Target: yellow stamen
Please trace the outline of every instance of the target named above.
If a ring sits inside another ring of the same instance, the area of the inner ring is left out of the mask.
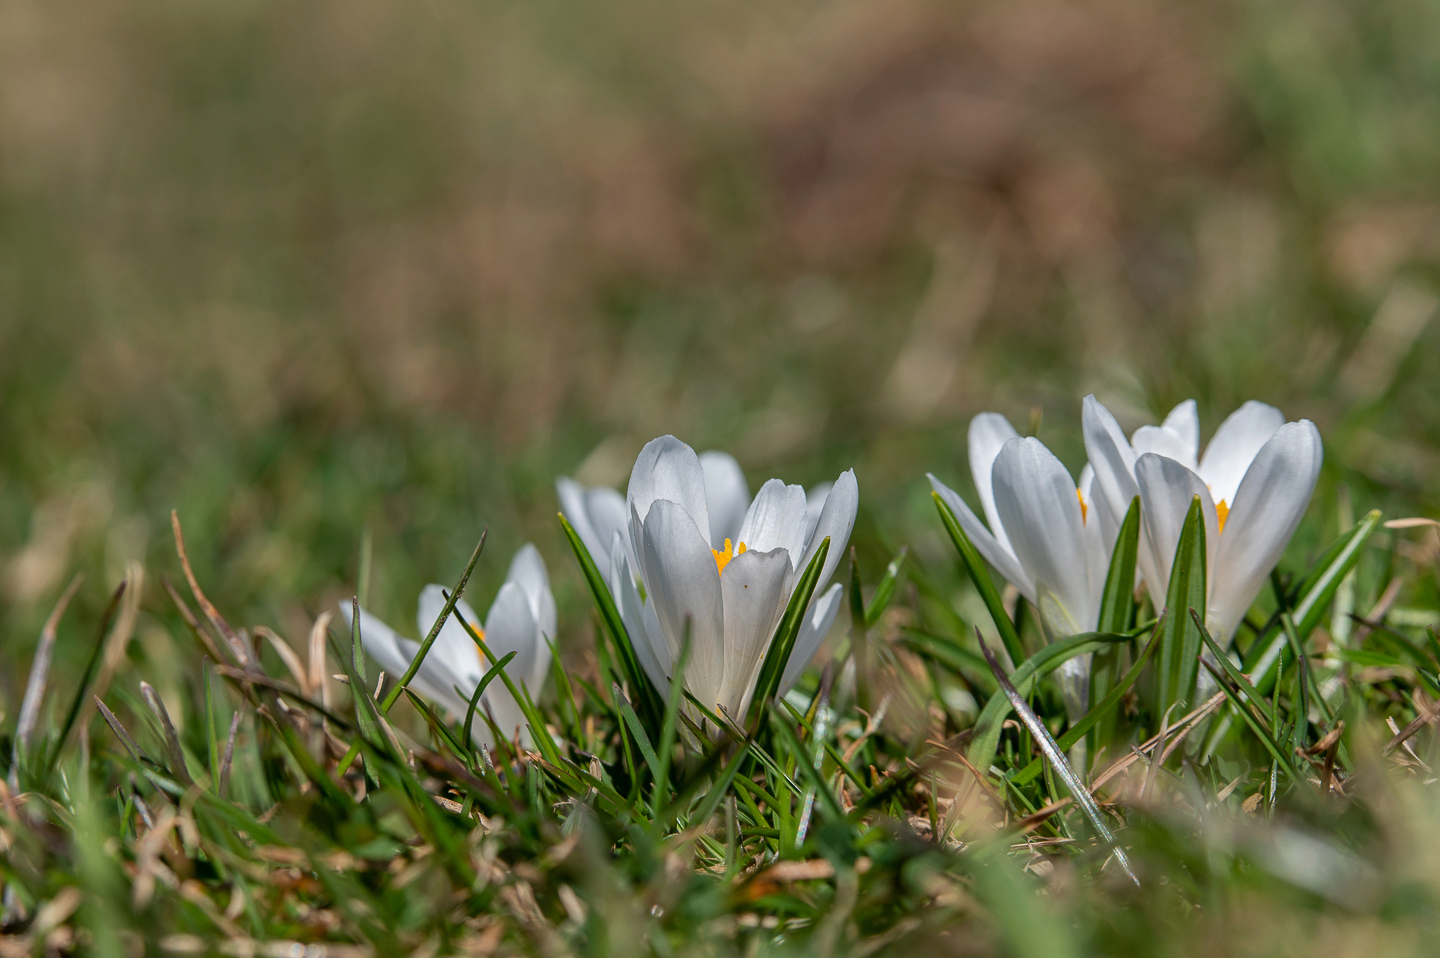
[[[1226,502],[1222,500],[1216,505],[1218,532],[1223,533],[1224,528],[1230,509]]]
[[[1082,514],[1082,525],[1087,521],[1088,515],[1088,507],[1084,500],[1081,490],[1077,487],[1076,491]]]
[[[479,643],[483,643],[486,638],[486,634],[484,630],[478,626],[473,626],[475,634],[480,642],[475,644],[475,652],[479,661],[482,671],[488,671],[490,664],[486,658],[484,651]]]
[[[723,573],[727,565],[734,557],[747,551],[746,545],[742,542],[732,548],[731,539],[725,538],[723,550],[712,550],[717,566],[718,573]]]

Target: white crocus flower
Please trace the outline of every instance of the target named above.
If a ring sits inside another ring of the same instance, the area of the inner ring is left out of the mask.
[[[1200,496],[1206,527],[1207,565],[1207,626],[1221,645],[1227,644],[1302,520],[1315,486],[1324,454],[1318,430],[1308,419],[1287,423],[1280,409],[1250,400],[1223,422],[1200,456],[1198,419],[1193,400],[1176,407],[1161,427],[1141,427],[1128,442],[1115,419],[1093,396],[1086,397],[1083,409],[1084,434],[1100,494],[1114,509],[1140,495],[1144,530],[1139,566],[1154,605],[1163,608],[1180,533],[1194,497]]]
[[[513,682],[537,697],[550,667],[551,653],[547,640],[554,640],[558,616],[543,558],[531,543],[516,552],[504,581],[484,621],[482,635],[497,660],[512,651],[518,653],[505,669]],[[465,628],[453,614],[446,621],[409,686],[460,720],[466,715],[471,697],[490,664]],[[407,669],[421,643],[399,635],[377,617],[361,609],[361,637],[366,654],[393,679],[399,679]],[[487,687],[477,708],[487,710],[507,739],[520,730],[522,741],[530,741],[523,712],[498,675]],[[428,584],[420,595],[416,627],[421,637],[427,636],[445,606],[444,586]],[[494,744],[487,722],[477,715],[471,730],[477,742]],[[463,598],[455,606],[471,626],[481,631],[481,622]],[[347,625],[351,617],[351,603],[340,603]]]
[[[808,499],[803,487],[770,479],[746,507],[744,481],[724,476],[712,487],[717,469],[680,440],[667,435],[646,444],[635,463],[627,494],[628,528],[613,535],[609,550],[612,589],[640,663],[661,693],[668,696],[670,680],[688,626],[692,638],[684,685],[698,700],[742,723],[772,638],[799,579],[826,536],[831,543],[814,595],[782,677],[780,695],[793,686],[832,625],[841,602],[841,585],[826,586],[845,551],[858,508],[858,487],[853,471],[842,473],[830,489]]]
[[[610,487],[585,487],[569,477],[560,477],[555,484],[562,511],[603,575],[609,575],[609,558],[615,534],[620,535],[630,569],[638,569],[639,565],[629,538],[629,522],[625,496]],[[707,507],[710,518],[711,548],[722,549],[727,539],[737,541],[750,499],[747,481],[737,461],[730,454],[720,451],[705,451],[698,456],[704,476]],[[812,490],[828,491],[829,483]]]
[[[1107,514],[1107,504],[1091,495],[1093,472],[1087,465],[1077,485],[1066,468],[1037,438],[1021,438],[1004,415],[983,412],[971,420],[968,438],[970,467],[988,525],[983,524],[961,497],[933,475],[928,476],[933,488],[947,504],[978,551],[1037,609],[1042,628],[1050,642],[1096,629],[1117,524]],[[1068,660],[1060,669],[1061,687],[1072,718],[1084,713],[1088,696],[1089,655]]]

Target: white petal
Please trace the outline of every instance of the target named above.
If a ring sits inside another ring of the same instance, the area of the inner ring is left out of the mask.
[[[731,560],[719,578],[723,602],[725,640],[722,660],[724,671],[718,702],[731,716],[740,719],[748,705],[760,668],[788,599],[791,559],[783,548],[767,552],[748,551]]]
[[[1015,554],[1035,585],[1037,607],[1050,635],[1057,638],[1092,630],[1098,617],[1099,588],[1091,585],[1079,498],[1071,476],[1060,461],[1036,438],[1015,438],[1006,443],[993,466],[997,513],[1011,534]]]
[[[1195,469],[1193,452],[1185,439],[1177,432],[1167,427],[1142,426],[1132,435],[1131,442],[1132,448],[1137,457],[1146,453],[1154,453],[1177,461],[1191,469]]]
[[[1140,457],[1136,464],[1136,476],[1140,489],[1145,536],[1155,559],[1154,577],[1147,573],[1146,584],[1156,610],[1164,609],[1172,567],[1186,517],[1195,496],[1200,496],[1205,521],[1207,569],[1214,570],[1218,535],[1217,517],[1213,500],[1200,477],[1180,463],[1152,453]]]
[[[1092,395],[1086,397],[1082,405],[1082,426],[1089,463],[1096,470],[1092,491],[1099,490],[1096,499],[1104,498],[1107,508],[1101,512],[1102,521],[1114,524],[1102,526],[1103,537],[1113,546],[1119,527],[1138,492],[1134,471],[1136,456],[1114,416]],[[1142,534],[1137,552],[1137,567],[1143,579],[1148,583],[1159,578],[1157,562],[1151,551],[1147,537]]]
[[[641,601],[624,549],[620,547],[618,535],[612,555],[612,587],[615,599],[632,646],[642,668],[662,695],[668,697],[670,685],[669,678],[671,663],[668,647],[654,617],[653,606]]]
[[[832,482],[822,482],[808,489],[806,495],[806,527],[804,541],[808,544],[812,539],[825,503],[833,486]]]
[[[562,512],[582,541],[594,561],[600,563],[609,539],[608,535],[602,536],[596,530],[590,520],[589,511],[586,505],[586,489],[569,477],[559,477],[556,481],[556,490]]]
[[[425,673],[433,667],[442,667],[449,676],[434,681],[444,682],[447,689],[454,679],[463,677],[468,681],[470,690],[479,677],[480,653],[474,642],[456,615],[452,613],[447,619],[440,633],[422,665],[421,672]],[[430,584],[421,592],[417,617],[417,627],[422,640],[428,633],[445,605],[444,593],[447,589],[437,584]],[[463,597],[455,607],[472,626],[478,629],[482,627],[482,621]]]
[[[1320,435],[1313,423],[1303,420],[1283,426],[1260,450],[1239,486],[1219,540],[1209,613],[1219,642],[1227,642],[1281,556],[1306,511],[1317,480],[1323,457]]]
[[[507,582],[501,587],[488,613],[485,624],[485,642],[497,660],[513,650],[517,655],[506,668],[507,675],[518,685],[527,684],[533,697],[540,693],[539,678],[535,674],[541,643],[541,637],[527,598],[519,586],[512,582]],[[484,664],[488,670],[490,664],[488,659]],[[545,660],[548,666],[548,648]]]
[[[814,601],[804,620],[790,657],[783,673],[778,693],[781,697],[793,687],[813,658],[831,629],[841,605],[843,590],[841,583],[835,583],[822,595]]]
[[[1178,404],[1167,414],[1161,426],[1177,434],[1184,444],[1185,456],[1176,460],[1194,469],[1198,460],[1200,429],[1197,404],[1194,399],[1188,399]]]
[[[542,556],[533,544],[527,543],[513,557],[505,581],[514,583],[520,587],[528,602],[535,622],[541,632],[552,641],[556,638],[557,614],[547,569]],[[603,551],[596,559],[598,565],[603,562]]]
[[[1082,498],[1088,507],[1092,504],[1092,489],[1095,475],[1093,466],[1087,461],[1081,472],[1077,481],[1077,487]]]
[[[1273,406],[1252,400],[1244,404],[1224,421],[1210,441],[1200,462],[1198,472],[1209,487],[1214,501],[1233,504],[1234,497],[1245,474],[1258,451],[1285,422],[1283,414]]]
[[[711,541],[704,473],[698,457],[690,447],[672,436],[667,435],[651,441],[643,448],[634,465],[627,492],[627,503],[642,522],[647,518],[652,503],[659,499],[676,503],[688,514],[706,542]]]
[[[691,651],[687,667],[686,684],[701,701],[717,701],[724,674],[723,614],[719,570],[709,544],[686,511],[675,503],[661,499],[654,502],[644,523],[642,553],[645,585],[673,660],[677,658],[687,626],[691,629]]]
[[[1005,443],[1019,435],[1004,415],[992,412],[983,412],[972,418],[968,430],[968,457],[973,480],[990,530],[996,540],[1008,551],[1012,551],[1008,534],[997,514],[993,489],[993,463]]]
[[[596,536],[602,546],[599,552],[591,552],[598,569],[604,570],[613,535],[618,532],[624,536],[628,558],[633,569],[638,567],[628,533],[628,512],[625,499],[619,492],[607,487],[596,487],[585,490],[584,503]]]
[[[736,549],[741,541],[752,551],[769,552],[777,548],[785,549],[791,559],[797,558],[803,554],[805,543],[806,498],[803,486],[788,485],[777,479],[771,479],[764,484],[749,507],[739,531],[739,539],[734,542]]]
[[[380,619],[362,608],[360,615],[361,642],[367,657],[367,666],[372,662],[389,677],[398,680],[405,672],[419,644],[401,637]],[[440,690],[432,687],[419,675],[410,685],[416,691],[433,700],[438,698]],[[342,602],[339,606],[348,628],[352,625],[353,616],[351,602]],[[373,667],[367,667],[367,680],[374,681],[379,671]]]
[[[513,742],[518,734],[523,747],[531,747],[532,739],[522,710],[498,675],[487,688],[477,709],[484,709],[492,718],[507,742]],[[472,737],[488,746],[494,746],[493,737],[486,722],[478,714],[472,725]]]
[[[824,565],[815,587],[816,594],[825,589],[830,579],[846,552],[858,510],[858,482],[852,469],[841,474],[832,485],[801,561],[795,564],[796,572],[803,573],[818,550],[821,543],[827,537],[831,540]]]
[[[927,474],[933,490],[938,493],[955,515],[962,528],[977,550],[1004,578],[1012,584],[1033,604],[1035,600],[1035,587],[1029,576],[1011,550],[1007,547],[1002,547],[959,495],[931,474]]]
[[[750,502],[748,484],[738,463],[733,456],[721,451],[706,451],[699,456],[704,476],[712,549],[721,549],[726,538],[739,542],[738,533]]]

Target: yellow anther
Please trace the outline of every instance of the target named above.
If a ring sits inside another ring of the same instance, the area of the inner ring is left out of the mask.
[[[1077,486],[1076,492],[1079,502],[1082,514],[1082,525],[1087,521],[1088,515],[1088,508],[1081,491]]]
[[[717,566],[718,573],[723,573],[727,565],[734,557],[747,551],[746,545],[742,542],[732,549],[731,539],[725,538],[723,550],[712,550]]]
[[[1230,509],[1226,502],[1222,500],[1216,506],[1218,532],[1223,533],[1224,528]]]
[[[485,631],[477,625],[473,627],[475,634],[478,638],[479,642],[475,644],[475,652],[479,661],[482,671],[488,671],[490,664],[485,657],[485,653],[480,643],[484,643],[486,636]]]

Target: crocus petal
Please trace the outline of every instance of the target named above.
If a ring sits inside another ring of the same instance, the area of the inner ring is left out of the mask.
[[[827,537],[831,540],[825,562],[815,588],[816,594],[824,590],[846,551],[858,510],[858,482],[852,469],[842,473],[832,485],[800,562],[795,564],[795,570],[802,574],[818,550],[821,542]]]
[[[1091,490],[1098,490],[1097,500],[1103,498],[1108,506],[1101,514],[1106,525],[1101,526],[1104,539],[1113,545],[1118,532],[1119,524],[1127,513],[1138,491],[1134,470],[1136,455],[1115,418],[1094,396],[1086,396],[1082,406],[1082,427],[1089,463],[1095,470],[1095,481]],[[1142,578],[1148,583],[1160,577],[1157,561],[1151,550],[1147,537],[1142,535],[1137,552],[1137,567]]]
[[[933,490],[939,494],[956,517],[962,528],[981,555],[1008,581],[1033,604],[1035,600],[1035,587],[1029,576],[1021,566],[1019,561],[1008,547],[1002,547],[959,495],[931,474],[926,473]]]
[[[1205,524],[1208,569],[1213,569],[1219,535],[1215,505],[1204,483],[1198,475],[1177,461],[1151,453],[1137,459],[1135,474],[1139,484],[1145,536],[1155,559],[1153,575],[1147,573],[1146,584],[1156,610],[1165,608],[1171,571],[1185,520],[1195,495],[1201,498]]]
[[[834,583],[824,594],[814,601],[804,621],[783,673],[778,693],[781,697],[794,686],[818,650],[831,629],[841,605],[844,590],[840,583]]]
[[[1183,441],[1184,457],[1172,457],[1194,469],[1199,458],[1199,441],[1200,429],[1197,404],[1194,399],[1188,399],[1176,405],[1167,415],[1161,426],[1172,431]]]
[[[1319,432],[1311,421],[1303,420],[1282,426],[1258,452],[1239,486],[1219,540],[1209,610],[1218,641],[1227,642],[1281,556],[1304,515],[1312,495],[1324,455]]]
[[[630,546],[628,534],[628,512],[625,498],[616,490],[606,487],[595,487],[585,491],[584,501],[589,519],[601,547],[599,552],[592,552],[592,558],[598,568],[603,569],[613,535],[619,531],[625,538],[627,556],[633,569],[638,567],[634,553]]]
[[[1081,510],[1074,482],[1062,463],[1036,438],[1015,438],[1006,443],[994,462],[993,475],[997,514],[1011,535],[1015,554],[1034,582],[1037,608],[1051,636],[1057,638],[1093,630],[1098,614],[1099,585],[1090,582]]]
[[[793,559],[803,555],[805,542],[804,537],[807,504],[804,489],[798,485],[787,485],[778,479],[770,479],[764,484],[746,513],[734,546],[743,541],[750,551],[769,552],[778,548],[786,550],[788,557]]]
[[[651,441],[642,450],[633,468],[627,494],[627,504],[643,523],[656,500],[666,500],[678,504],[690,517],[706,544],[711,540],[704,472],[699,459],[692,448],[672,436],[667,435]]]
[[[719,571],[708,542],[686,510],[678,504],[663,499],[654,501],[643,525],[642,557],[644,581],[673,660],[677,658],[688,625],[691,633],[691,648],[685,683],[701,701],[717,701],[724,675],[723,612]]]
[[[453,677],[468,677],[472,675],[478,680],[476,672],[480,666],[479,650],[457,616],[453,613],[447,619],[440,633],[422,665],[422,674],[433,666],[442,666]],[[427,635],[444,606],[446,587],[430,583],[421,592],[417,617],[418,632],[422,639]],[[467,601],[461,598],[455,607],[472,627],[481,628],[481,620]],[[449,679],[443,679],[448,687]]]
[[[589,511],[586,505],[586,489],[569,477],[559,477],[556,481],[556,490],[562,512],[583,543],[593,559],[598,563],[609,537],[598,534],[590,520]]]
[[[996,540],[1008,551],[1012,551],[1010,541],[996,510],[992,479],[993,463],[1005,443],[1019,435],[1008,420],[1001,413],[983,412],[972,418],[968,430],[968,457],[973,480],[990,530]]]
[[[671,661],[668,648],[654,615],[653,606],[641,600],[623,547],[617,532],[611,555],[612,568],[611,579],[614,597],[632,646],[641,666],[657,689],[665,696],[669,695]]]
[[[704,476],[712,549],[721,549],[726,538],[739,541],[737,537],[750,500],[748,484],[738,463],[733,456],[721,451],[706,451],[699,456]]]
[[[538,696],[543,673],[536,675],[536,666],[542,662],[539,654],[542,648],[542,640],[529,602],[522,589],[515,582],[506,582],[498,592],[485,621],[485,641],[496,660],[513,651],[517,654],[505,670],[517,685],[526,684],[533,696]],[[548,667],[549,654],[546,646],[543,664]],[[487,669],[491,665],[488,660],[484,663]]]
[[[1163,426],[1142,426],[1135,431],[1131,438],[1131,446],[1137,457],[1147,453],[1154,453],[1175,460],[1194,470],[1194,460],[1193,453],[1187,442],[1178,432]]]
[[[553,641],[556,637],[557,623],[557,613],[547,569],[542,556],[533,544],[525,543],[513,557],[505,581],[514,583],[520,587],[530,607],[535,623],[542,634]],[[596,556],[597,563],[603,562],[603,552]]]
[[[810,542],[829,494],[833,486],[832,482],[823,482],[809,488],[806,493],[806,527],[804,539],[806,543]]]
[[[720,576],[720,588],[722,593],[725,637],[722,662],[724,671],[718,702],[733,717],[739,719],[747,707],[760,668],[788,599],[791,559],[783,548],[766,552],[748,551],[733,558]]]
[[[400,636],[381,620],[362,608],[360,614],[361,641],[367,658],[392,678],[397,679],[403,675],[418,648],[418,643]],[[450,703],[455,696],[447,690],[434,687],[422,676],[417,675],[410,686],[428,698],[446,703],[447,708],[453,708]],[[351,602],[342,602],[339,606],[348,628],[352,625],[352,613]],[[367,678],[373,682],[377,676],[377,669],[367,667]]]
[[[1224,421],[1210,441],[1199,464],[1198,472],[1210,489],[1213,500],[1233,504],[1235,495],[1252,461],[1260,449],[1285,423],[1284,415],[1273,406],[1252,400],[1244,404]]]

